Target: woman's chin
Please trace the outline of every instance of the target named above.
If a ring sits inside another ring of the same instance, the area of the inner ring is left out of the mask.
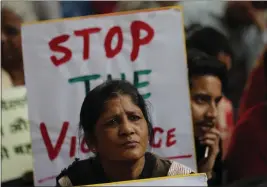
[[[145,153],[145,152],[138,150],[127,150],[125,151],[121,154],[122,161],[123,160],[137,160],[143,157]]]

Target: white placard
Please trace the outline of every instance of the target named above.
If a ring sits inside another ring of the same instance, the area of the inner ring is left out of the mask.
[[[55,185],[55,176],[59,174],[62,168],[66,167],[73,161],[74,157],[88,158],[88,151],[83,140],[79,143],[77,136],[78,130],[79,116],[81,105],[87,91],[104,82],[108,77],[126,79],[133,83],[151,104],[151,111],[155,133],[155,143],[152,150],[159,155],[175,160],[188,166],[196,171],[194,144],[189,99],[189,93],[186,62],[184,32],[182,13],[179,8],[165,8],[160,10],[146,10],[142,12],[136,12],[69,19],[64,19],[24,25],[22,29],[23,49],[28,94],[29,116],[31,123],[32,144],[34,157],[35,185]],[[87,83],[82,81],[87,79]]]
[[[206,174],[193,174],[189,175],[177,176],[163,177],[155,178],[138,180],[132,181],[128,181],[115,183],[111,183],[92,185],[87,185],[90,186],[204,186],[202,187],[208,186],[207,182],[207,178]]]
[[[26,96],[26,87],[17,87],[8,89],[2,91],[1,106],[2,112],[1,129],[2,147],[1,145],[2,168],[2,180],[3,182],[15,179],[21,177],[25,172],[32,171],[33,168],[31,146],[30,129],[28,119],[28,112]]]

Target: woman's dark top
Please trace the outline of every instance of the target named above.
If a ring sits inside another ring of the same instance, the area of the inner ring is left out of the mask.
[[[80,160],[82,161],[77,160],[71,165],[66,169],[64,169],[56,179],[57,181],[57,186],[73,186],[85,185],[96,184],[107,183],[111,182],[106,176],[104,171],[102,167],[98,156],[84,160]],[[182,174],[188,174],[193,173],[192,170],[181,164],[160,158],[155,155],[151,153],[147,152],[145,155],[145,164],[142,172],[139,177],[139,179],[151,178]],[[63,178],[67,178],[67,183],[65,179],[62,185],[62,182],[58,182]]]
[[[34,185],[33,172],[32,171],[24,173],[22,177],[7,181],[1,183],[1,185],[2,187],[11,186],[11,187],[18,186],[25,186],[29,187],[31,186],[33,187]]]

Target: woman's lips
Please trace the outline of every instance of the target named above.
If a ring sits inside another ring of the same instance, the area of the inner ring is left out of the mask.
[[[140,143],[136,141],[128,141],[122,144],[123,147],[128,149],[133,148],[134,148]]]

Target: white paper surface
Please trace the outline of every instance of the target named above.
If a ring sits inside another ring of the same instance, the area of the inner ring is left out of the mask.
[[[28,112],[26,96],[26,87],[17,87],[8,89],[2,91],[1,106],[2,111],[1,130],[1,137],[2,141],[1,152],[2,160],[1,165],[2,177],[2,181],[7,181],[21,177],[24,173],[28,171],[32,171],[33,167],[32,158],[31,146],[30,133],[30,129],[28,121]]]
[[[116,183],[111,183],[96,185],[92,185],[95,186],[204,186],[208,186],[207,183],[207,179],[206,174],[192,174],[194,175],[179,176],[165,177],[150,179],[137,180],[133,182],[128,181],[124,182]]]

